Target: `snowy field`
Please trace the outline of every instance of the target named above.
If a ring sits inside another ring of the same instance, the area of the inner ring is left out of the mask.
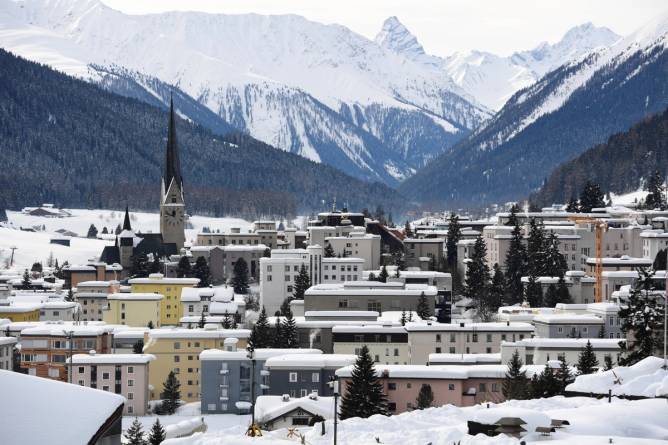
[[[463,445],[518,445],[520,440],[506,436],[488,437],[483,435],[471,436],[467,434],[467,421],[493,422],[502,417],[520,417],[527,422],[526,430],[535,431],[536,426],[548,426],[551,419],[569,420],[570,425],[545,438],[536,433],[528,434],[521,439],[528,444],[541,442],[557,445],[593,445],[613,443],[619,445],[668,445],[668,401],[664,399],[633,401],[614,399],[610,405],[604,400],[579,397],[565,398],[560,396],[547,399],[505,402],[501,404],[481,405],[465,408],[447,406],[412,412],[390,417],[374,416],[368,419],[349,419],[339,423],[338,444],[343,445],[373,445],[379,443],[389,445],[451,445],[459,443]],[[266,433],[260,438],[253,439],[242,436],[248,419],[241,419],[236,423],[227,416],[205,416],[205,422],[209,423],[207,433],[198,433],[190,437],[165,441],[164,445],[231,445],[270,444],[283,445],[299,443],[322,445],[333,443],[332,422],[327,421],[325,437],[320,435],[320,426],[300,430],[304,437],[304,443],[297,437],[288,438],[286,429]],[[140,418],[147,429],[154,418]]]
[[[57,235],[56,230],[64,229],[85,237],[91,224],[95,225],[100,234],[105,226],[112,234],[118,223],[122,224],[124,211],[67,209],[74,216],[63,218],[52,218],[29,215],[13,211],[7,211],[8,221],[5,227],[0,226],[0,268],[4,265],[5,261],[11,254],[11,246],[17,247],[14,260],[17,268],[28,267],[35,261],[45,261],[51,252],[62,263],[66,260],[72,264],[83,263],[93,258],[98,258],[104,246],[113,243],[113,235],[109,241],[83,238],[71,238],[71,247],[50,244],[51,237]],[[191,228],[186,230],[186,241],[195,241],[197,233],[207,226],[213,231],[227,231],[234,226],[244,231],[251,229],[252,223],[243,219],[207,217],[194,215],[190,218]],[[130,212],[133,230],[146,233],[159,232],[159,213]],[[45,232],[29,232],[18,230],[22,227],[26,228],[45,225]]]

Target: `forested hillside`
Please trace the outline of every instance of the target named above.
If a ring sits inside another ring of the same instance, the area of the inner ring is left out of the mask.
[[[0,171],[0,208],[12,209],[49,202],[62,207],[121,208],[128,204],[135,209],[155,210],[158,206],[159,186],[167,132],[167,112],[132,98],[122,97],[0,50],[0,150],[3,162]],[[367,183],[350,177],[337,170],[273,148],[246,136],[233,134],[222,137],[187,121],[179,120],[177,126],[188,211],[201,213],[253,216],[264,215],[290,215],[298,212],[323,209],[334,198],[354,209],[379,205],[398,214],[404,201],[395,191],[383,185]],[[174,103],[178,110],[178,95]]]
[[[630,192],[638,188],[642,179],[646,180],[657,170],[664,174],[668,161],[668,109],[663,112],[644,119],[626,132],[613,135],[605,143],[592,147],[576,158],[558,167],[549,177],[539,192],[531,197],[531,201],[541,205],[548,205],[554,203],[563,203],[572,197],[577,197],[588,180],[598,184],[602,190],[617,193]]]

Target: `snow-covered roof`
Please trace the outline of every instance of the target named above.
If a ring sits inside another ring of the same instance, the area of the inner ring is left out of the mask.
[[[639,258],[631,257],[627,255],[624,255],[618,258],[610,257],[601,258],[602,266],[633,266],[638,265],[649,266],[653,264],[653,260],[648,258]],[[591,265],[595,265],[597,262],[597,258],[590,257],[586,259],[586,264]]]
[[[75,336],[99,336],[113,331],[112,327],[105,325],[79,325],[54,323],[52,324],[45,324],[40,326],[28,328],[21,331],[21,336],[28,336],[32,335],[37,336],[55,336],[59,337],[71,335]]]
[[[125,353],[121,354],[92,354],[75,354],[72,356],[71,363],[76,364],[146,364],[156,359],[155,355],[149,354],[129,354]],[[70,358],[65,361],[70,364]]]
[[[404,284],[400,282],[389,282],[385,283],[364,281],[350,281],[342,283],[320,284],[309,288],[305,294],[311,296],[326,296],[335,295],[358,296],[365,296],[370,295],[378,297],[407,296],[419,296],[422,292],[427,296],[433,296],[437,295],[438,291],[436,287],[422,284]]]
[[[534,317],[534,323],[553,324],[604,324],[604,320],[596,315],[576,314],[553,313],[551,314],[541,314]]]
[[[112,284],[118,284],[118,281],[82,281],[77,284],[77,287],[108,287]]]
[[[365,260],[361,258],[351,257],[340,258],[336,257],[326,257],[322,258],[322,264],[331,263],[355,263],[359,264],[360,263],[364,263]]]
[[[184,287],[181,291],[181,302],[200,302],[202,296],[206,296],[211,297],[214,295],[214,288],[202,288]]]
[[[295,349],[267,348],[254,349],[255,358],[258,360],[266,360],[272,357],[288,354],[299,354],[300,356],[313,355],[318,355],[322,354],[322,351],[317,349]],[[229,351],[217,349],[208,349],[200,353],[200,360],[205,361],[205,360],[224,361],[248,360],[248,352],[244,350]]]
[[[239,303],[232,301],[234,302],[211,302],[209,306],[209,312],[212,314],[233,314],[238,311]]]
[[[508,370],[507,365],[398,365],[383,365],[377,364],[374,366],[377,376],[385,376],[389,378],[412,378],[435,379],[457,379],[480,378],[503,378],[506,374]],[[340,377],[350,377],[355,366],[347,366],[336,371],[336,375]]]
[[[158,339],[203,338],[220,338],[222,339],[227,337],[246,338],[250,336],[251,331],[247,329],[198,329],[176,328],[162,328],[160,329],[154,329],[149,332],[149,338]]]
[[[465,323],[437,323],[433,322],[425,323],[420,323],[412,322],[405,325],[407,332],[428,331],[466,331],[489,332],[503,331],[520,332],[533,332],[534,328],[530,323],[520,322],[505,322],[507,323],[495,322]]]
[[[315,395],[298,398],[292,398],[285,396],[265,395],[257,397],[255,407],[255,414],[256,418],[259,423],[265,423],[282,416],[294,410],[301,409],[314,415],[318,415],[326,419],[332,419],[334,416],[334,408],[333,397],[323,397]]]
[[[548,338],[534,337],[532,338],[527,338],[513,342],[507,342],[503,341],[501,344],[502,347],[511,346],[521,346],[533,348],[547,348],[570,349],[580,350],[584,348],[589,341],[594,349],[606,349],[619,350],[619,339],[581,338]]]
[[[113,294],[108,294],[107,299],[110,300],[116,300],[133,301],[131,300],[140,301],[159,301],[165,298],[162,294],[150,293],[111,293]]]
[[[318,355],[310,354],[297,354],[289,354],[274,356],[267,359],[265,366],[269,368],[279,368],[302,369],[307,368],[311,369],[338,368],[354,364],[357,358],[357,355],[347,354],[322,354]]]
[[[634,270],[629,270],[625,271],[604,271],[602,272],[602,276],[606,278],[629,278],[633,279],[638,277],[638,272]]]
[[[352,317],[364,317],[377,318],[380,314],[376,311],[306,311],[304,315],[307,318],[314,318],[319,317],[332,318],[343,317],[347,318]]]
[[[17,339],[13,337],[8,337],[2,336],[4,337],[0,337],[0,346],[3,346],[12,345],[16,343],[17,343]]]
[[[14,438],[23,445],[68,445],[89,443],[93,437],[107,420],[124,404],[125,398],[119,395],[86,387],[4,370],[0,370],[0,391],[2,398],[0,405],[0,417],[3,421],[2,435],[5,439]]]
[[[21,313],[35,311],[41,309],[43,303],[36,303],[25,302],[21,303],[12,303],[8,305],[0,305],[0,313]]]
[[[159,285],[163,284],[184,285],[194,285],[198,284],[200,280],[197,278],[167,278],[162,276],[155,278],[136,278],[128,280],[128,283],[132,285],[135,284],[148,284]]]
[[[151,330],[148,328],[127,328],[129,329],[114,331],[114,339],[143,339],[145,333]]]
[[[382,325],[359,325],[347,326],[335,326],[331,329],[333,333],[380,333],[384,334],[399,333],[405,334],[406,330],[404,326]]]
[[[566,387],[568,391],[599,394],[607,394],[610,389],[613,395],[626,395],[648,397],[668,397],[668,370],[662,368],[664,362],[662,358],[650,356],[629,367],[618,367],[594,374],[577,376],[574,382]]]
[[[490,364],[501,364],[501,353],[462,354],[438,353],[431,353],[428,358],[428,362],[430,365],[447,364],[481,364],[485,363]]]
[[[446,239],[442,238],[407,238],[403,240],[404,244],[409,243],[425,243],[429,244],[440,243],[444,243]]]
[[[222,302],[230,302],[234,300],[234,287],[218,287],[214,289],[214,293],[212,299],[213,301]]]

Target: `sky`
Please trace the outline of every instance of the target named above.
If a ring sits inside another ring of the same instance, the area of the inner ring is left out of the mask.
[[[515,51],[530,49],[545,41],[556,43],[567,30],[582,23],[591,22],[595,25],[608,27],[618,34],[626,35],[658,15],[668,10],[668,1],[664,0],[327,0],[101,0],[109,6],[129,14],[141,14],[177,10],[185,10],[232,14],[250,13],[269,14],[297,14],[318,22],[341,24],[364,36],[373,39],[388,16],[396,16],[416,36],[428,53],[444,57],[458,51],[481,50],[507,56]]]

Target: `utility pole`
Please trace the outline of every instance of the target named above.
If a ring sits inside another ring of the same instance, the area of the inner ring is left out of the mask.
[[[73,362],[72,364],[73,348],[73,344],[74,330],[69,330],[71,331],[63,331],[65,335],[65,336],[68,340],[69,352],[69,367],[67,368],[68,374],[68,381],[71,385],[72,381],[72,370]]]
[[[251,391],[251,424],[247,431],[247,435],[251,437],[261,436],[262,435],[259,428],[256,426],[255,419],[255,371],[256,365],[255,360],[254,347],[251,343],[247,347],[247,357],[251,362],[251,383],[250,387]]]
[[[331,376],[329,384],[333,391],[334,403],[334,434],[333,445],[337,445],[337,437],[338,415],[338,408],[337,404],[339,395],[339,382],[337,376]]]
[[[16,246],[11,246],[10,248],[12,252],[10,259],[10,267],[13,266],[14,251],[18,249],[17,248]]]

